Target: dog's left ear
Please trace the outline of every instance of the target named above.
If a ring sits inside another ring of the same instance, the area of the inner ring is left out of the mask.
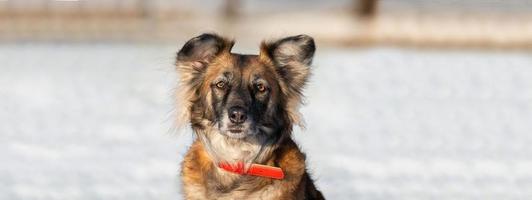
[[[262,42],[260,56],[265,62],[271,62],[280,78],[279,84],[282,91],[287,97],[286,107],[288,115],[290,121],[303,127],[304,123],[302,122],[300,113],[298,111],[298,107],[301,103],[302,96],[302,90],[306,83],[310,74],[310,68],[316,47],[312,37],[305,35],[298,35],[285,38],[271,42]]]
[[[288,37],[272,42],[263,42],[261,46],[261,57],[268,57],[273,63],[279,75],[290,91],[285,92],[293,92],[300,93],[306,82],[310,74],[310,65],[311,65],[315,50],[315,44],[312,37],[305,35],[299,35]]]

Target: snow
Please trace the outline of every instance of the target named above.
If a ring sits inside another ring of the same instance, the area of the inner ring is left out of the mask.
[[[330,199],[532,199],[532,194],[532,119],[532,58],[528,52],[510,51],[423,50],[376,47],[364,49],[318,49],[312,79],[306,91],[306,105],[301,108],[306,120],[306,129],[296,129],[294,136],[308,156],[309,167],[319,188]],[[45,43],[41,44],[5,44],[0,47],[0,165],[0,199],[41,199],[45,200],[78,199],[179,199],[179,164],[192,138],[191,133],[173,134],[172,126],[173,92],[176,80],[172,64],[178,45],[116,44],[62,44]]]

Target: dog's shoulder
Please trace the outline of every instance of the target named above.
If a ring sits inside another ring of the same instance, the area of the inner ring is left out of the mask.
[[[186,199],[202,199],[206,193],[206,188],[203,186],[205,182],[205,172],[211,171],[213,166],[207,154],[204,150],[200,142],[196,140],[191,146],[187,152],[182,163],[181,170],[181,175],[184,193],[186,194]]]
[[[290,192],[285,192],[281,199],[314,199],[319,200],[324,198],[321,192],[315,187],[314,182],[311,177],[308,173],[306,167],[306,155],[302,152],[297,144],[290,138],[289,138],[279,147],[276,153],[277,160],[276,163],[282,168],[286,175],[284,181],[285,183],[281,185]]]
[[[275,158],[276,156],[275,164],[282,168],[288,176],[298,176],[296,177],[302,176],[305,172],[305,165],[306,155],[301,151],[296,143],[290,138],[288,138],[283,142],[275,152]]]

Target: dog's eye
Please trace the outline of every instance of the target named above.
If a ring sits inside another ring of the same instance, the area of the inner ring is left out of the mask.
[[[224,81],[219,81],[221,82],[216,83],[216,87],[220,89],[224,89],[226,85]]]
[[[258,92],[265,92],[266,91],[266,87],[264,86],[265,85],[260,83],[256,85],[256,88]]]

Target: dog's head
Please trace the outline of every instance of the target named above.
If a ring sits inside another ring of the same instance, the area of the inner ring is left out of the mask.
[[[300,123],[297,108],[301,100],[301,92],[309,75],[309,69],[315,50],[314,42],[311,37],[304,35],[293,36],[270,42],[262,42],[260,55],[245,55],[230,53],[234,42],[214,34],[203,34],[188,41],[177,54],[177,68],[180,75],[179,99],[182,113],[181,119],[192,124],[194,130],[214,130],[228,137],[238,139],[258,134],[265,134],[269,135],[279,133],[282,129],[291,128],[293,123]]]

